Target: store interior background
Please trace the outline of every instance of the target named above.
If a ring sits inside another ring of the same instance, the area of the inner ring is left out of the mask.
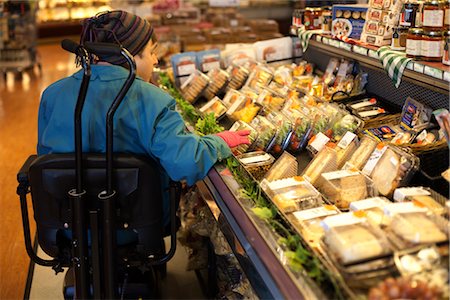
[[[40,94],[51,83],[75,71],[74,58],[59,47],[59,42],[66,37],[75,39],[81,30],[80,19],[108,9],[120,8],[134,10],[138,5],[142,8],[157,2],[150,0],[133,1],[121,0],[36,0],[38,5],[35,36],[31,37],[35,44],[41,69],[36,65],[31,72],[2,74],[0,81],[0,207],[2,214],[0,218],[1,229],[0,238],[0,299],[23,299],[30,260],[25,250],[19,202],[16,192],[16,174],[25,159],[36,151],[37,133],[37,116]],[[237,13],[239,17],[238,22],[256,19],[274,19],[278,25],[278,32],[271,32],[264,36],[258,36],[261,32],[256,32],[256,36],[249,35],[250,42],[287,35],[291,24],[292,13],[294,9],[310,6],[323,6],[341,3],[367,3],[367,1],[310,1],[280,0],[240,0],[240,6],[236,9],[223,10],[230,15]],[[222,36],[196,36],[190,33],[183,32],[181,39],[181,50],[199,50],[209,44],[213,45],[223,43]],[[209,7],[207,0],[184,1],[185,5],[192,6],[190,12],[199,13],[198,18],[206,18]],[[167,15],[151,15],[146,16],[157,26],[162,26],[171,22],[171,17]],[[217,13],[208,21],[218,27],[229,20],[217,18],[222,13]],[[182,27],[190,23],[178,23]],[[141,9],[140,14],[149,13]],[[29,204],[30,216],[33,208]],[[31,223],[33,232],[35,225]]]

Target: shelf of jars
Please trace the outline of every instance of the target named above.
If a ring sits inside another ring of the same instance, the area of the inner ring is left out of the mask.
[[[383,67],[379,59],[377,51],[379,47],[367,45],[357,45],[338,40],[326,35],[315,35],[310,41],[310,46],[318,48],[331,54],[357,60],[359,62],[364,65],[382,69]],[[432,89],[436,90],[442,93],[449,93],[450,71],[450,67],[441,63],[433,62],[418,61],[414,60],[407,65],[403,74],[403,78],[413,83]]]

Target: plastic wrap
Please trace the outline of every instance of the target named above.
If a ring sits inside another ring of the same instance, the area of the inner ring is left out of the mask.
[[[316,187],[320,187],[322,183],[321,176],[322,172],[323,173],[329,172],[337,170],[337,155],[335,150],[328,147],[323,148],[317,155],[308,165],[304,171],[302,175]]]
[[[368,136],[363,136],[360,143],[358,147],[355,151],[351,156],[349,160],[345,163],[345,168],[355,168],[359,170],[362,170],[363,166],[366,164],[370,157],[372,153],[376,147],[378,143],[376,140]]]
[[[259,115],[254,118],[250,124],[259,134],[257,139],[253,144],[251,149],[257,151],[265,151],[271,142],[275,135],[277,130],[274,124],[269,121],[266,117],[260,116]]]
[[[249,71],[245,67],[236,65],[232,64],[234,65],[229,66],[227,70],[227,71],[230,75],[230,81],[228,85],[228,89],[229,88],[237,90],[241,88],[245,83],[249,75]]]
[[[377,225],[386,225],[385,217],[384,212],[384,207],[391,203],[387,198],[383,197],[375,197],[366,199],[352,202],[349,207],[350,211],[363,211],[365,214],[365,216],[370,223]]]
[[[252,70],[246,83],[246,87],[247,86],[253,89],[258,90],[263,87],[268,85],[272,79],[273,75],[271,70],[261,65],[258,65]]]
[[[232,151],[234,155],[239,155],[245,153],[249,148],[254,143],[258,136],[258,133],[253,127],[246,123],[242,121],[236,121],[229,130],[231,131],[250,130],[250,134],[248,136],[250,143],[249,145],[243,144],[240,145],[234,148],[232,148]]]
[[[185,100],[193,104],[199,97],[208,85],[209,83],[209,78],[200,71],[196,70],[195,72],[191,74],[181,86],[181,92]]]
[[[207,99],[211,99],[215,96],[225,88],[230,78],[230,76],[226,71],[219,69],[211,69],[207,74],[210,80],[210,83],[206,89],[205,88],[204,94]]]
[[[212,99],[199,109],[200,112],[205,115],[208,114],[213,113],[215,118],[218,120],[226,114],[227,109],[225,105],[223,103],[218,97],[215,97]]]
[[[284,152],[279,159],[278,159],[267,173],[265,179],[270,182],[271,181],[297,176],[298,168],[297,158],[286,152]]]
[[[237,156],[238,159],[242,164],[247,171],[252,174],[253,177],[257,180],[261,179],[267,172],[275,161],[274,157],[271,155],[262,151],[257,151],[255,152],[250,152]]]
[[[245,122],[250,123],[255,117],[258,113],[261,108],[260,104],[255,103],[249,98],[244,96],[235,101],[228,109],[226,113],[230,120],[235,121],[241,120]]]
[[[267,116],[267,119],[275,125],[278,129],[275,137],[272,141],[268,147],[267,151],[276,157],[279,157],[287,147],[289,143],[293,130],[293,125],[290,119],[285,116],[281,113],[272,113]]]

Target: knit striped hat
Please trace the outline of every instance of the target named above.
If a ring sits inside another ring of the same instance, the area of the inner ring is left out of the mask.
[[[92,42],[113,43],[118,44],[125,48],[134,56],[140,53],[150,40],[153,34],[153,28],[150,22],[131,13],[124,11],[119,10],[115,11],[105,12],[99,14],[94,17],[83,20],[83,27],[80,42],[83,45],[85,41]],[[117,65],[124,65],[127,61],[121,56],[110,56],[108,57],[102,57],[102,60]]]

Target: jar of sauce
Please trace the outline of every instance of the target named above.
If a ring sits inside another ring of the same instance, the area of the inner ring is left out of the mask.
[[[422,21],[422,26],[426,28],[442,28],[444,24],[444,2],[440,0],[429,0],[431,1],[426,1],[423,6]]]
[[[412,3],[408,2],[403,5],[403,6],[399,23],[400,26],[411,27],[416,27],[416,19],[417,13],[419,9],[419,4],[417,3]]]
[[[446,65],[450,65],[450,30],[448,30],[444,32],[444,47],[443,54],[442,63]]]
[[[422,39],[423,31],[421,28],[410,28],[407,35],[406,46],[406,56],[410,58],[419,59],[421,56]]]
[[[446,26],[450,26],[450,0],[446,0],[444,4],[444,25]]]
[[[421,59],[425,61],[436,62],[441,62],[443,55],[443,32],[439,30],[424,30],[421,43]]]

